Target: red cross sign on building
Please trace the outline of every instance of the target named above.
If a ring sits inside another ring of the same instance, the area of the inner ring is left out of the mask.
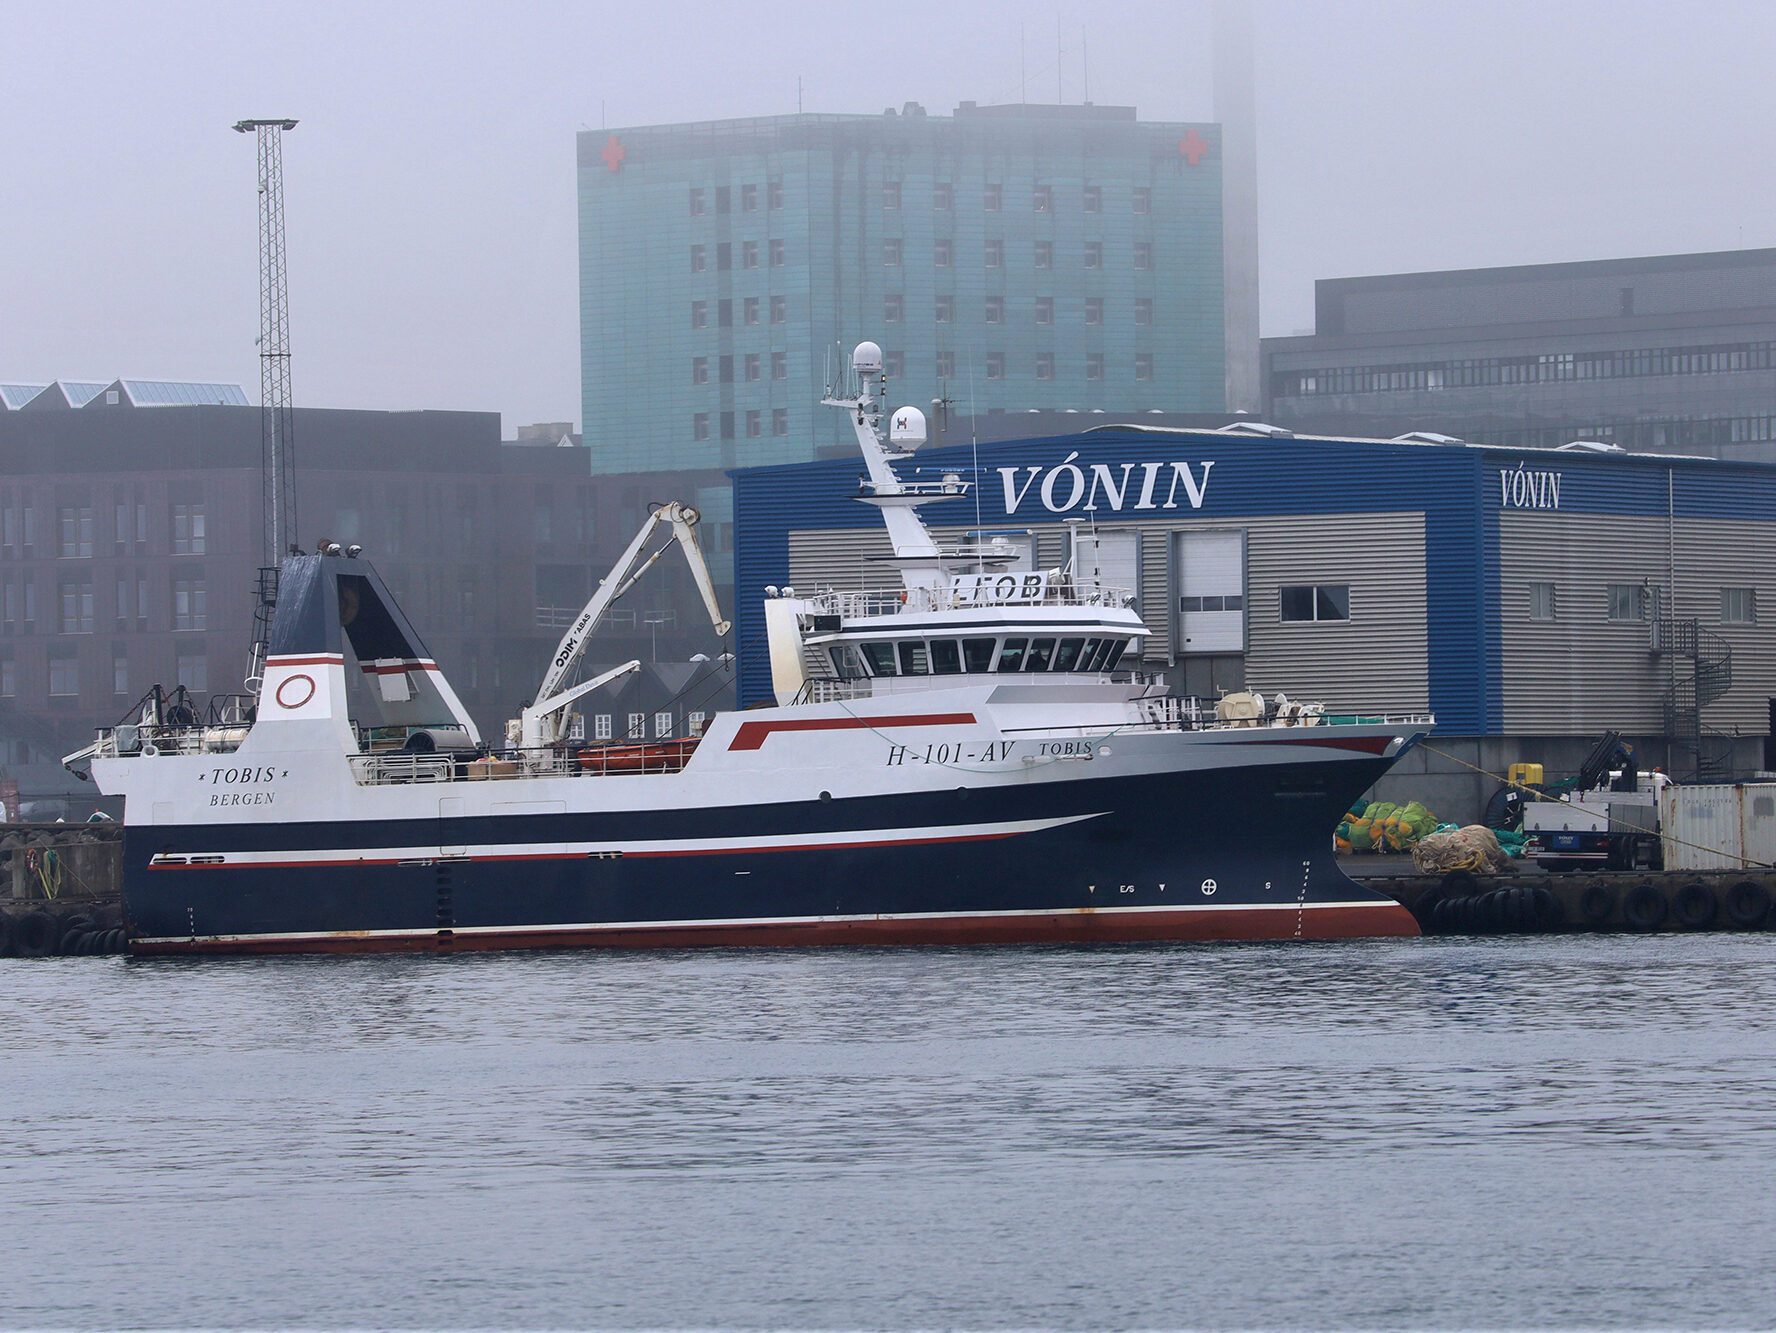
[[[1192,127],[1178,143],[1178,150],[1190,167],[1196,167],[1210,149],[1210,144],[1205,140]]]
[[[609,138],[600,155],[609,170],[613,172],[619,171],[627,155],[625,147],[621,143],[617,136],[613,134]]]

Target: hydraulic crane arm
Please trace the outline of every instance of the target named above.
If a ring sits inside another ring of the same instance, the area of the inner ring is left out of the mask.
[[[526,749],[558,743],[565,728],[565,710],[592,686],[561,689],[583,656],[588,641],[613,603],[632,587],[670,548],[664,544],[643,559],[642,553],[658,525],[670,523],[674,540],[683,550],[716,634],[726,636],[731,626],[721,615],[710,574],[694,531],[700,516],[695,508],[671,502],[651,512],[636,535],[563,636],[538,689],[536,702],[523,710],[519,741]]]

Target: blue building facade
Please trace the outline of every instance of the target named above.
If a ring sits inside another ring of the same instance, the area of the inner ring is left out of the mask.
[[[1441,741],[1483,767],[1523,758],[1558,764],[1607,728],[1637,739],[1648,758],[1683,774],[1702,762],[1741,772],[1761,767],[1776,682],[1776,467],[1709,459],[1111,427],[1076,435],[926,451],[901,467],[975,478],[973,494],[922,511],[942,534],[993,533],[1024,544],[1035,568],[1099,561],[1133,589],[1152,634],[1144,665],[1190,694],[1245,687],[1323,701],[1340,709],[1436,712]],[[875,510],[856,501],[855,464],[840,460],[735,473],[737,635],[742,706],[768,693],[768,665],[760,651],[764,587],[881,584],[893,571],[867,558],[886,549]],[[1714,698],[1692,697],[1707,652],[1726,656],[1728,685]]]
[[[931,116],[915,105],[879,116],[802,115],[586,132],[579,136],[583,428],[594,474],[682,472],[803,461],[845,442],[843,424],[816,410],[834,348],[869,337],[883,345],[890,374],[908,401],[946,400],[962,413],[1035,409],[1220,410],[1224,397],[1221,158],[1217,125],[1139,122],[1132,108],[1081,106],[978,107],[967,102],[952,116]]]

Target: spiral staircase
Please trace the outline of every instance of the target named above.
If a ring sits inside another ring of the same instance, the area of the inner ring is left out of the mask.
[[[1671,763],[1677,777],[1694,782],[1724,781],[1731,775],[1731,741],[1725,734],[1704,725],[1704,709],[1725,695],[1733,680],[1731,644],[1719,634],[1703,629],[1698,619],[1663,618],[1654,621],[1653,652],[1673,659],[1672,679],[1664,701],[1665,733],[1672,747]]]

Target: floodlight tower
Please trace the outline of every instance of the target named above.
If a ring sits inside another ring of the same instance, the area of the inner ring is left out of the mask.
[[[255,134],[257,146],[259,206],[260,339],[262,414],[262,499],[265,557],[260,573],[253,654],[246,685],[256,694],[262,671],[280,563],[296,532],[293,433],[281,141],[282,133],[297,126],[293,118],[241,120],[232,127],[238,132]]]

